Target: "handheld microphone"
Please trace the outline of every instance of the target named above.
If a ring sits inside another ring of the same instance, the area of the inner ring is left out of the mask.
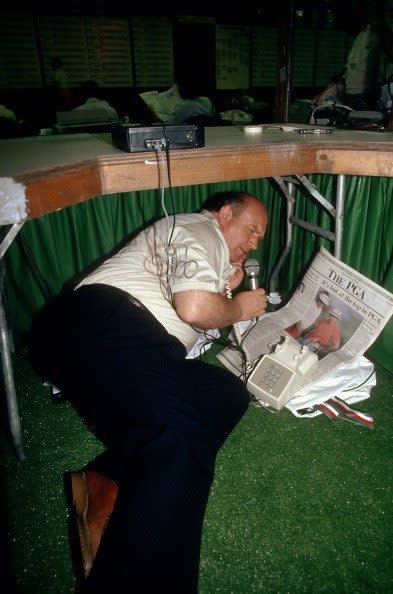
[[[259,264],[257,260],[252,258],[250,258],[245,261],[244,265],[244,269],[249,281],[249,289],[254,290],[258,288],[258,280],[259,268]]]
[[[258,288],[258,283],[259,265],[256,259],[250,258],[245,261],[244,265],[245,273],[247,274],[249,282],[249,289],[254,290]],[[267,296],[267,300],[270,304],[275,305],[280,304],[282,300],[280,294],[275,291],[271,291]]]

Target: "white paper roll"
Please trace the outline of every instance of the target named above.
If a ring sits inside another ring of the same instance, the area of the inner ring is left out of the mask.
[[[244,127],[244,132],[247,134],[261,134],[263,131],[263,127],[260,125],[249,125]]]

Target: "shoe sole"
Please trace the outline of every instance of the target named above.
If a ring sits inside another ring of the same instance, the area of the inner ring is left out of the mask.
[[[91,541],[88,525],[86,517],[88,506],[88,494],[86,481],[86,477],[84,471],[79,473],[70,473],[72,497],[73,501],[73,506],[76,516],[80,546],[84,575],[87,577],[91,569],[93,561],[93,557]]]

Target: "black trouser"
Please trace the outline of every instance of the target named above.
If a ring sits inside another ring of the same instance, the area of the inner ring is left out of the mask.
[[[197,591],[199,556],[203,518],[214,470],[215,457],[220,447],[246,410],[249,398],[243,383],[226,370],[195,360],[185,360],[185,348],[145,309],[135,305],[128,294],[105,285],[90,285],[79,289],[63,298],[60,306],[50,308],[50,322],[36,336],[41,346],[35,345],[35,360],[40,362],[40,372],[65,392],[82,417],[107,447],[107,451],[91,464],[96,470],[113,478],[119,487],[116,505],[105,532],[87,583],[89,592],[167,592],[186,594]],[[52,332],[55,343],[49,340]]]

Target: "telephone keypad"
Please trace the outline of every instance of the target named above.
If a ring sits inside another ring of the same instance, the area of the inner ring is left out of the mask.
[[[294,371],[282,364],[273,360],[268,356],[267,356],[258,364],[258,371],[254,374],[253,381],[257,388],[258,389],[274,398],[279,398],[284,391],[288,384],[294,376]]]
[[[318,362],[318,356],[305,347],[301,347],[289,334],[282,343],[278,344],[274,353],[264,355],[256,364],[247,381],[247,388],[263,405],[279,410],[285,405],[306,382]]]

